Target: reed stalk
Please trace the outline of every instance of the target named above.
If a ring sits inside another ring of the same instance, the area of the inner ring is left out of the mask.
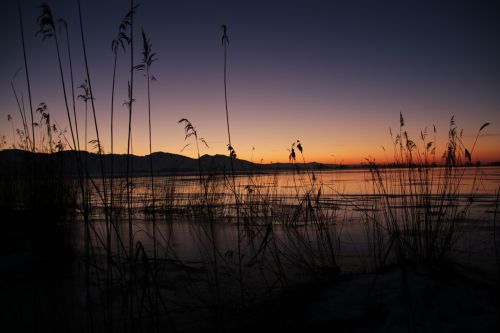
[[[156,221],[155,204],[156,196],[155,198],[154,175],[153,163],[152,146],[151,115],[151,103],[150,82],[156,80],[156,78],[150,74],[151,66],[158,59],[155,58],[156,54],[152,52],[152,45],[144,30],[142,30],[143,47],[142,52],[143,57],[142,62],[134,67],[135,70],[146,71],[147,91],[148,126],[149,151],[150,173],[150,181],[152,200],[152,212],[153,234],[153,247],[154,259],[157,260],[156,233]]]
[[[27,120],[24,108],[17,93],[14,83],[15,78],[17,75],[21,70],[21,68],[19,68],[16,72],[11,80],[11,88],[15,97],[18,109],[21,119],[23,127],[24,139],[25,143],[22,148],[28,150],[30,150],[31,144],[32,146],[31,140],[29,136],[29,132],[27,122]],[[26,147],[24,147],[25,145],[26,143]],[[14,143],[15,145],[15,140]]]
[[[77,0],[80,31],[80,33],[85,69],[86,78],[88,85],[88,91],[90,95],[90,100],[96,136],[96,143],[100,169],[103,195],[101,197],[104,208],[105,223],[107,232],[110,233],[111,229],[111,221],[110,212],[107,200],[108,200],[106,180],[106,176],[103,159],[103,149],[100,137],[95,104],[95,99],[93,93],[90,73],[88,61],[86,44],[83,23],[81,4],[80,0]],[[107,252],[108,262],[108,272],[110,269],[111,244],[109,242],[105,248]],[[112,313],[109,312],[112,309],[108,309],[108,312],[103,314],[105,316],[112,317]]]
[[[493,242],[496,262],[498,274],[499,284],[500,282],[500,241],[498,233],[498,230],[497,219],[499,211],[500,203],[500,186],[499,186],[496,192],[496,196],[494,212],[493,221]]]
[[[128,221],[129,243],[129,312],[130,318],[133,318],[134,312],[134,305],[133,284],[135,280],[134,275],[134,245],[132,215],[132,195],[131,172],[132,125],[133,104],[134,100],[133,96],[134,78],[134,18],[135,10],[134,1],[130,0],[130,32],[129,36],[130,40],[130,77],[128,85],[128,100],[127,104],[129,113],[128,122],[127,149],[126,178],[127,210]]]
[[[73,129],[73,123],[70,112],[69,107],[67,95],[66,86],[63,70],[58,36],[57,31],[51,9],[47,4],[42,4],[40,7],[42,11],[41,15],[38,17],[37,21],[40,27],[40,28],[36,34],[39,35],[41,33],[43,40],[53,38],[55,42],[57,57],[59,68],[60,79],[62,87],[63,94],[66,112],[68,119],[68,123],[70,128],[70,132],[72,141],[72,147],[75,151],[77,147],[74,130]]]
[[[225,108],[226,120],[228,139],[228,148],[230,156],[230,161],[231,171],[233,190],[235,200],[237,223],[237,239],[238,263],[239,279],[241,299],[244,300],[244,294],[242,264],[241,241],[240,221],[239,202],[236,187],[235,175],[234,168],[234,160],[237,156],[234,148],[231,142],[231,136],[229,119],[229,115],[227,93],[227,50],[229,43],[229,39],[227,33],[227,27],[224,23],[222,26],[223,33],[222,38],[222,43],[224,50],[224,94]]]
[[[401,113],[399,133],[393,138],[394,156],[393,168],[380,169],[373,161],[369,161],[369,165],[375,193],[382,197],[381,206],[382,213],[376,217],[382,221],[377,221],[378,228],[383,228],[391,239],[386,248],[396,250],[396,260],[403,262],[423,262],[431,264],[449,259],[460,236],[460,226],[470,210],[477,189],[478,175],[477,170],[473,177],[469,201],[463,204],[455,204],[456,198],[460,196],[460,191],[466,171],[471,169],[466,166],[471,165],[472,155],[480,133],[490,123],[486,123],[478,130],[471,152],[466,148],[460,131],[456,127],[454,117],[451,118],[446,146],[441,166],[436,166],[434,156],[437,145],[435,141],[427,141],[427,130],[421,132],[421,146],[411,139],[405,128],[404,118]],[[380,230],[374,235],[374,239],[380,239]],[[384,262],[388,258],[386,254],[380,262]]]
[[[20,25],[20,29],[22,45],[23,53],[24,66],[26,77],[26,82],[27,86],[29,103],[30,107],[31,120],[32,138],[31,142],[32,146],[32,152],[35,152],[36,148],[35,133],[34,127],[35,128],[33,109],[31,93],[31,86],[28,66],[27,59],[25,42],[23,22],[23,17],[21,8],[21,4],[20,0],[17,1],[18,6],[18,10]],[[25,133],[28,138],[30,133]]]
[[[73,71],[73,66],[72,61],[70,41],[69,37],[68,24],[65,19],[60,19],[59,22],[64,27],[66,38],[68,56],[70,73],[70,78],[72,98],[72,104],[74,120],[76,135],[76,145],[75,150],[80,151],[80,144],[78,124],[76,110],[75,95],[75,91]]]

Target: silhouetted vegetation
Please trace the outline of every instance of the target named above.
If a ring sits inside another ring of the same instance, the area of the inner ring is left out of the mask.
[[[0,207],[6,239],[2,244],[1,255],[27,259],[28,264],[20,269],[7,267],[7,273],[30,280],[10,281],[16,291],[29,287],[47,297],[59,287],[57,304],[41,301],[35,304],[53,305],[53,311],[26,304],[26,290],[18,297],[11,293],[6,299],[15,305],[11,308],[2,304],[2,324],[11,331],[35,330],[37,326],[58,331],[92,331],[123,332],[150,331],[237,331],[248,325],[253,329],[266,327],[253,319],[264,317],[277,320],[268,327],[307,328],[306,322],[301,322],[305,305],[293,309],[300,302],[311,302],[318,289],[345,281],[353,274],[401,269],[405,297],[410,295],[407,272],[422,267],[441,274],[444,267],[453,267],[466,250],[466,233],[473,228],[471,212],[475,207],[481,181],[481,167],[475,164],[474,155],[479,136],[490,123],[481,126],[471,147],[467,148],[452,116],[444,149],[438,146],[435,126],[431,134],[424,129],[416,142],[407,131],[402,113],[398,133],[392,133],[393,159],[391,164],[381,165],[370,159],[362,166],[367,176],[364,192],[354,195],[343,191],[341,182],[329,181],[325,175],[342,176],[343,167],[306,162],[307,142],[294,139],[289,148],[289,163],[265,165],[239,160],[231,140],[227,79],[228,27],[222,24],[222,43],[224,54],[223,80],[228,156],[201,155],[200,142],[208,149],[208,144],[190,120],[183,118],[178,121],[184,128],[186,146],[195,144],[197,159],[152,151],[152,111],[150,83],[155,80],[150,67],[157,60],[150,40],[142,30],[142,58],[140,64],[134,64],[134,19],[137,9],[132,0],[112,42],[113,72],[110,100],[110,154],[106,156],[101,140],[86,49],[83,14],[78,0],[79,25],[85,73],[79,97],[85,104],[84,146],[80,142],[68,23],[55,20],[50,7],[42,4],[37,35],[54,41],[70,137],[54,123],[48,105],[42,102],[33,113],[20,4],[21,35],[31,115],[31,122],[13,78],[11,84],[23,126],[13,131],[12,149],[0,151]],[[119,49],[130,54],[127,107],[128,121],[126,155],[116,155],[114,139],[115,93]],[[145,72],[147,94],[149,155],[141,158],[132,154],[134,74],[138,70]],[[485,249],[492,252],[500,277],[500,261],[497,223],[499,190],[494,198],[488,197],[492,218],[484,222],[486,231],[474,245],[488,244]],[[381,328],[385,321],[386,310],[366,301],[361,324],[343,323],[341,331]],[[72,98],[72,113],[68,101],[64,61],[68,57]],[[87,123],[89,102],[97,138],[89,141]],[[67,55],[61,47],[56,22],[61,22],[66,34]],[[42,283],[31,284],[31,279],[54,283],[42,292]],[[279,321],[291,314],[293,318],[281,327]],[[89,142],[96,154],[87,152]],[[321,173],[323,169],[335,170],[331,174]],[[412,302],[402,304],[410,311]],[[7,141],[3,138],[0,147],[6,147]],[[269,313],[277,308],[276,317]]]

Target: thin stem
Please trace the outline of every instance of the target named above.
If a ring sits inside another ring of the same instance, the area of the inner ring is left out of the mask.
[[[97,121],[96,112],[93,94],[92,89],[91,80],[86,49],[85,37],[84,34],[83,21],[80,0],[77,0],[78,6],[78,10],[80,30],[84,60],[85,66],[86,76],[90,98],[93,116],[97,142],[97,147],[101,172],[101,178],[103,190],[102,203],[103,201],[105,222],[108,231],[110,230],[110,226],[109,209],[107,203],[107,188],[105,180],[105,174],[103,162],[101,143]],[[108,254],[110,250],[111,252],[111,248],[107,248]]]
[[[155,207],[155,199],[154,176],[153,164],[152,147],[152,140],[151,119],[150,84],[150,76],[149,65],[146,65],[147,79],[147,87],[148,109],[148,114],[149,136],[149,150],[150,172],[151,185],[152,199],[152,211],[153,233],[153,249],[154,259],[156,260],[157,256],[156,237],[156,230]]]
[[[114,155],[113,157],[114,151],[114,104],[115,82],[116,77],[117,55],[117,50],[115,50],[114,55],[113,76],[112,82],[111,99],[111,112],[110,129],[110,133],[111,165],[111,172],[113,176],[114,168]],[[113,192],[111,189],[111,193],[113,194]]]
[[[129,101],[128,105],[129,109],[128,135],[127,144],[127,159],[126,174],[127,196],[128,225],[129,237],[129,270],[130,288],[131,288],[134,280],[133,245],[132,215],[132,191],[130,175],[131,169],[131,158],[130,154],[131,150],[132,130],[133,91],[134,65],[133,21],[134,9],[133,0],[130,0],[130,7],[131,14],[130,21],[130,73],[129,96]],[[132,319],[134,313],[133,298],[133,293],[131,289],[129,301],[130,301],[129,313]]]
[[[26,143],[30,142],[26,118],[24,114],[23,109],[19,100],[13,81],[11,81],[11,87],[15,96],[16,101],[20,115],[22,120],[25,137],[27,139]]]
[[[87,143],[88,144],[88,108],[88,103],[89,102],[85,101],[85,135],[84,133],[85,140],[84,147],[86,153],[88,149]]]
[[[244,297],[243,286],[242,264],[241,243],[240,220],[239,207],[239,203],[236,191],[235,175],[234,170],[234,164],[233,159],[235,156],[233,147],[231,141],[229,118],[227,95],[227,48],[229,41],[227,34],[227,25],[222,25],[223,33],[222,42],[224,49],[224,91],[225,107],[227,126],[228,140],[230,152],[230,161],[233,189],[235,199],[237,222],[237,234],[238,260],[239,278],[240,290],[242,301]]]
[[[73,114],[75,123],[76,137],[76,148],[74,149],[80,150],[80,143],[79,136],[78,123],[76,113],[76,107],[75,98],[74,83],[73,70],[71,52],[70,44],[69,35],[67,24],[64,20],[64,25],[66,34],[66,38],[68,53],[69,62],[70,70],[71,90],[72,94],[72,98]]]
[[[61,59],[60,54],[59,44],[56,32],[54,30],[54,37],[56,45],[57,57],[58,57],[59,69],[61,80],[64,99],[66,109],[69,123],[73,146],[72,148],[76,150],[77,149],[76,142],[73,129],[72,121],[69,109],[68,101],[67,97],[66,88],[63,71],[62,67],[62,63]]]
[[[24,33],[22,14],[20,0],[18,0],[18,9],[20,24],[21,37],[23,50],[23,55],[26,77],[28,92],[28,96],[29,100],[31,117],[32,137],[32,151],[35,152],[36,147],[34,127],[35,127],[34,122],[33,110],[31,93],[30,82],[26,51]],[[29,137],[28,133],[25,134]]]

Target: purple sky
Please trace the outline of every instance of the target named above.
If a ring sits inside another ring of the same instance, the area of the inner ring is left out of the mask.
[[[188,117],[211,146],[201,153],[226,154],[227,139],[223,89],[223,49],[221,45],[221,23],[228,24],[230,41],[228,53],[228,97],[233,145],[241,158],[267,162],[287,160],[289,144],[298,139],[302,141],[307,159],[312,161],[357,163],[369,156],[384,160],[381,145],[390,146],[388,127],[398,128],[400,111],[404,114],[409,134],[418,138],[421,129],[436,125],[443,150],[450,117],[454,114],[458,126],[464,129],[464,143],[470,148],[478,128],[485,122],[490,122],[479,142],[474,158],[485,160],[500,160],[500,37],[500,2],[469,1],[174,1],[141,1],[135,20],[136,64],[140,61],[140,29],[145,28],[159,59],[151,68],[158,80],[152,83],[153,150],[177,153],[185,146],[183,128],[176,121]],[[129,8],[129,1],[82,1],[86,38],[99,125],[105,151],[109,152],[109,117],[113,56],[110,42],[116,35],[119,23]],[[36,19],[40,12],[37,1],[22,1],[34,106],[45,101],[52,116],[61,127],[68,127],[59,76],[54,41],[35,38]],[[2,45],[0,73],[0,133],[12,144],[12,126],[21,127],[15,100],[9,83],[17,69],[23,65],[16,0],[3,4],[0,35]],[[63,17],[69,22],[76,86],[84,80],[84,73],[76,0],[47,1],[56,19]],[[115,145],[118,152],[126,151],[127,109],[122,105],[127,95],[129,50],[119,53],[115,106]],[[141,73],[136,73],[133,136],[134,154],[148,154],[146,83]],[[22,71],[15,80],[18,91],[27,96],[24,75]],[[77,101],[80,134],[83,138],[84,103]],[[62,43],[64,62],[68,82],[66,43]],[[94,138],[93,125],[89,124],[88,141]],[[182,152],[192,157],[196,152],[190,147]],[[7,114],[12,114],[14,123],[7,122]]]

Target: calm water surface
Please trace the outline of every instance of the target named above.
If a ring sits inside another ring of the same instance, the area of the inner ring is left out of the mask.
[[[270,174],[237,175],[234,185],[232,179],[223,176],[203,177],[202,185],[197,175],[162,176],[154,178],[154,188],[155,230],[152,225],[152,201],[151,181],[150,177],[136,177],[132,179],[133,186],[131,219],[134,242],[140,241],[151,255],[153,233],[164,252],[175,250],[175,255],[189,261],[200,261],[200,253],[207,253],[210,241],[206,228],[200,228],[208,222],[199,215],[209,201],[210,211],[216,223],[214,236],[221,255],[231,256],[235,252],[238,241],[236,221],[238,215],[241,223],[249,228],[239,232],[248,239],[243,248],[250,255],[256,251],[266,234],[266,226],[272,223],[277,236],[284,247],[297,253],[325,240],[309,225],[318,219],[327,226],[336,252],[348,257],[364,256],[368,252],[367,225],[376,218],[381,218],[388,204],[395,212],[405,210],[413,214],[421,214],[427,207],[429,215],[441,215],[446,218],[463,210],[467,227],[477,232],[467,236],[469,242],[491,224],[495,208],[496,196],[500,183],[500,167],[456,169],[452,175],[446,173],[446,168],[436,168],[428,170],[381,170],[378,176],[365,169],[325,171],[285,172]],[[116,230],[122,239],[128,239],[129,235],[125,179],[113,179],[114,194],[113,200],[119,223]],[[106,235],[106,224],[102,212],[102,199],[94,192],[92,198],[94,229],[100,235]],[[305,236],[297,244],[290,244],[290,234],[287,228],[291,225]],[[82,225],[76,241],[83,248]],[[308,213],[308,207],[313,207],[319,218]],[[240,207],[235,206],[235,191]]]

